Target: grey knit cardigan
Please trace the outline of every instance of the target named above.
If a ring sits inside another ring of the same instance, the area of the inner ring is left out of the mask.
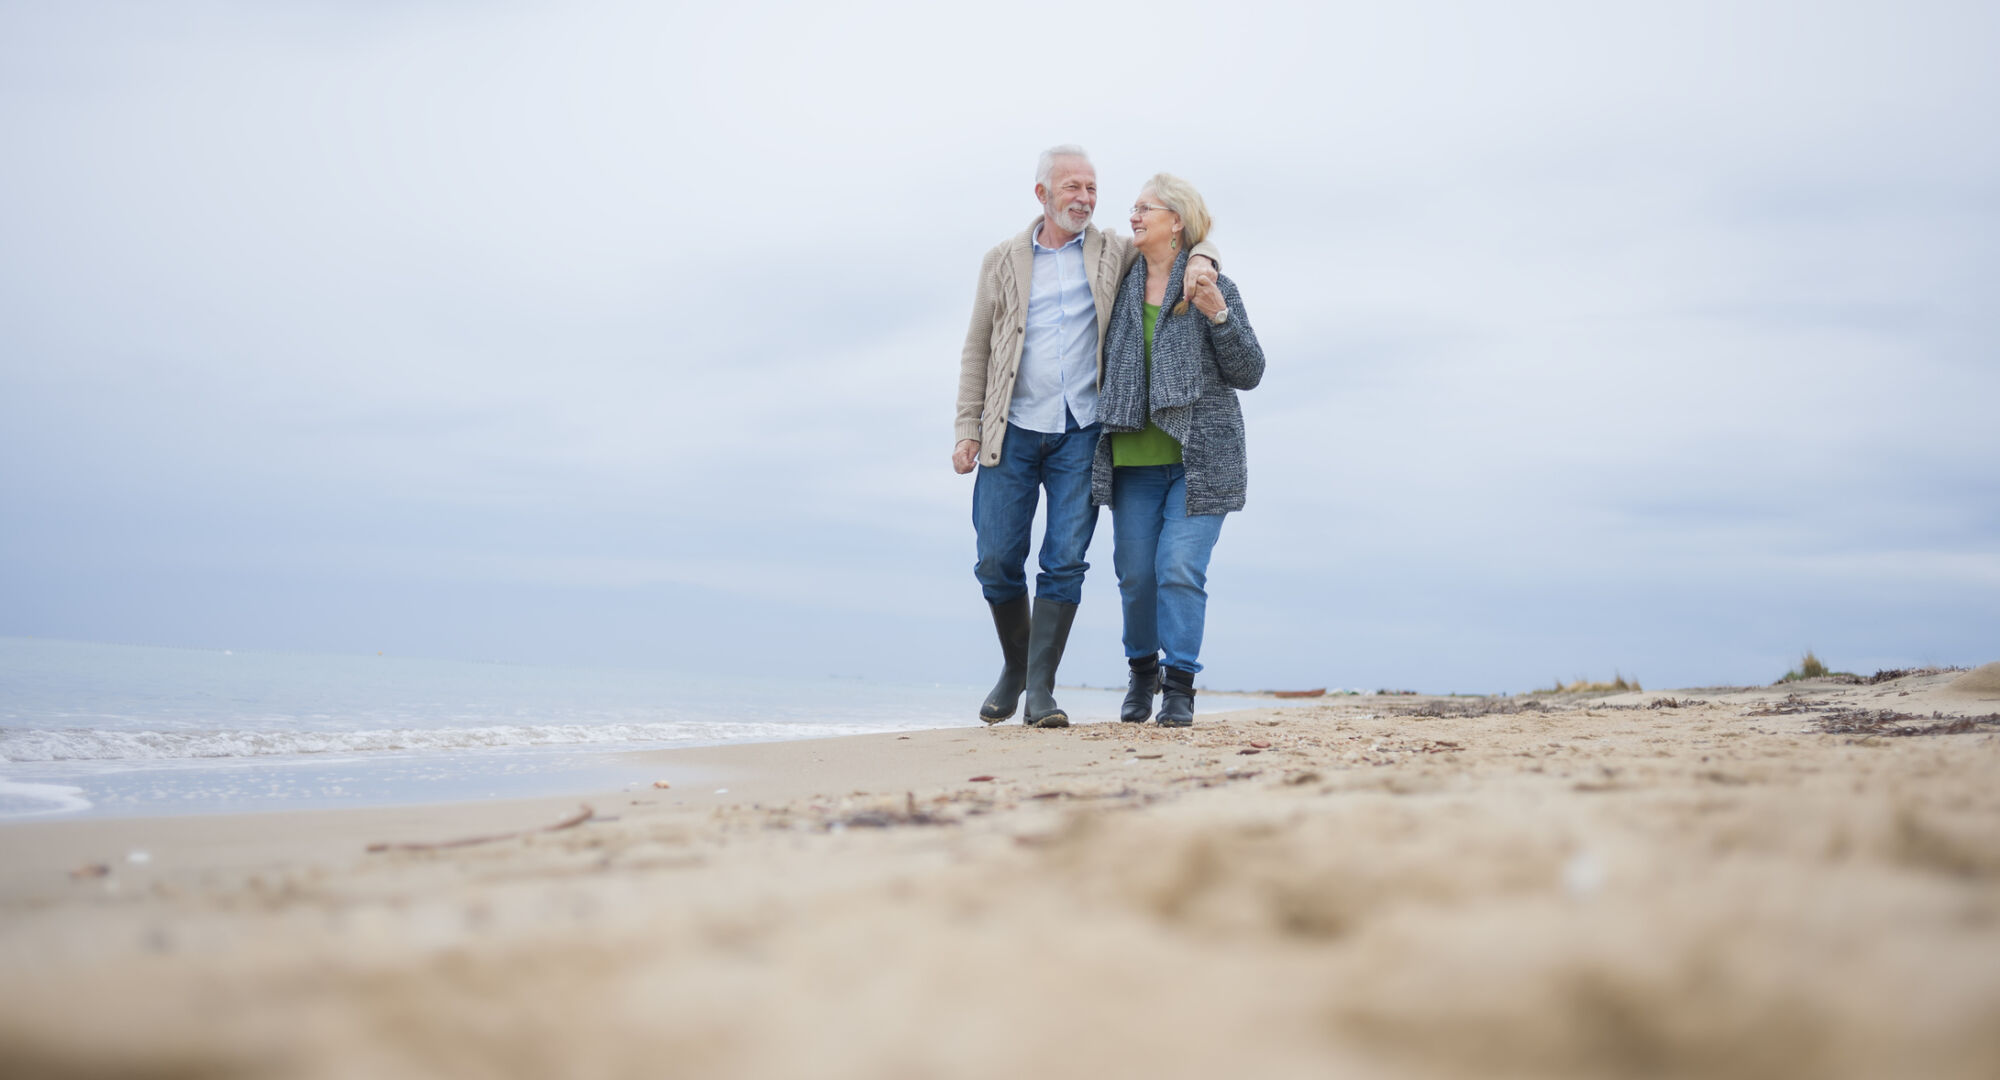
[[[1153,342],[1149,401],[1143,325],[1147,270],[1144,259],[1136,260],[1123,278],[1107,328],[1104,343],[1104,372],[1099,390],[1098,418],[1105,432],[1143,431],[1148,417],[1181,444],[1186,478],[1186,512],[1193,515],[1241,511],[1248,495],[1245,432],[1236,391],[1254,389],[1262,379],[1266,362],[1234,283],[1225,275],[1217,276],[1230,316],[1222,326],[1214,326],[1192,303],[1184,315],[1170,313],[1180,297],[1187,254],[1182,252],[1173,265]],[[1093,467],[1091,491],[1092,505],[1110,505],[1113,485],[1112,439],[1100,438]]]

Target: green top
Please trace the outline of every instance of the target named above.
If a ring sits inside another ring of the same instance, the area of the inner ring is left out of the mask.
[[[1114,466],[1143,466],[1177,464],[1183,461],[1181,444],[1151,421],[1150,416],[1144,429],[1137,432],[1114,432],[1110,434]],[[1150,357],[1155,325],[1162,305],[1144,304],[1144,356],[1147,374],[1146,400],[1150,401]]]

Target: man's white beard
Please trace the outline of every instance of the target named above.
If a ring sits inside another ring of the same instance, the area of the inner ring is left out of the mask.
[[[1059,226],[1072,233],[1082,233],[1091,220],[1091,212],[1072,203],[1069,209],[1052,216]],[[1053,204],[1045,204],[1045,209]]]

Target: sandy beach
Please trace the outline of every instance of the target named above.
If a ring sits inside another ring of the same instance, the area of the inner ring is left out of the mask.
[[[255,815],[27,822],[0,831],[0,1071],[9,1076],[966,1076],[1996,1076],[2000,1060],[2000,665],[1868,682],[1502,698],[1332,697],[1200,718],[1188,732],[1106,723],[1048,732],[1005,726],[649,754],[662,786],[551,800]]]

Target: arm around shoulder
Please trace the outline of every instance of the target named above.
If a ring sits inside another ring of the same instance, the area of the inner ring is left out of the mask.
[[[1119,278],[1122,280],[1124,274],[1139,257],[1139,253],[1129,237],[1115,231],[1107,230],[1103,233],[1107,248],[1118,269]],[[1189,250],[1189,257],[1207,257],[1220,273],[1220,249],[1205,239]]]
[[[1211,242],[1205,239],[1189,250],[1189,258],[1204,257],[1210,260],[1214,265],[1218,274],[1220,273],[1221,263],[1219,249]]]

